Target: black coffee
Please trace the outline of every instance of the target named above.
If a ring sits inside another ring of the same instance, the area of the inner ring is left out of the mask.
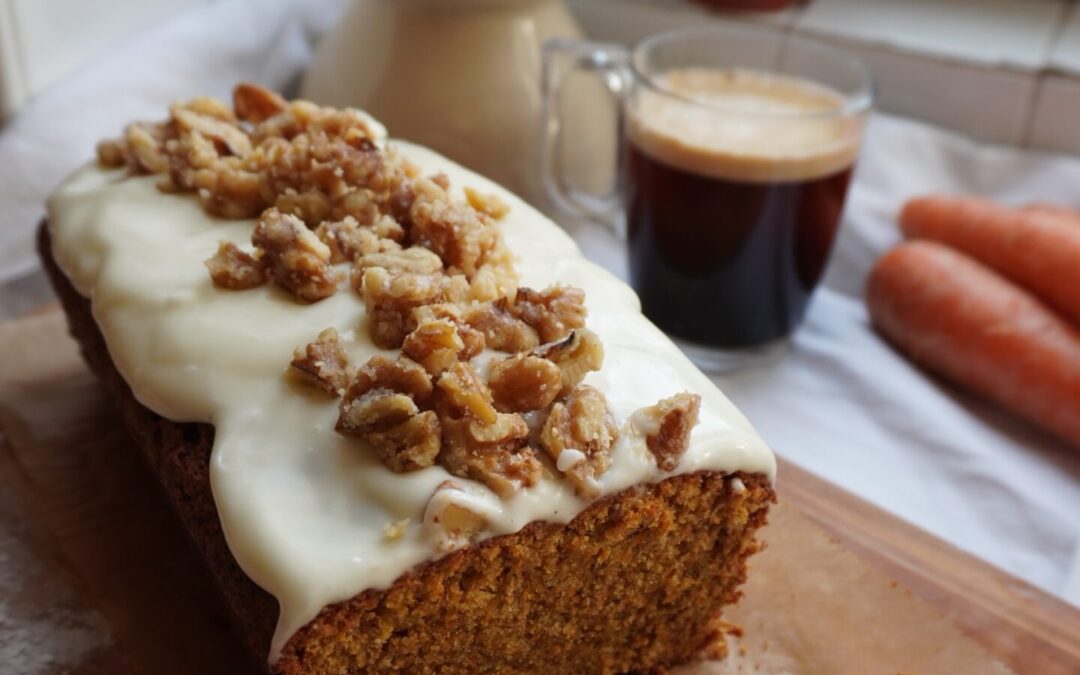
[[[807,133],[793,136],[800,153],[793,159],[774,146],[786,139],[764,136],[760,140],[761,153],[756,154],[753,141],[740,136],[740,152],[715,151],[718,133],[712,133],[702,148],[693,148],[693,129],[681,128],[691,145],[652,133],[647,119],[629,139],[624,177],[631,280],[642,301],[645,314],[668,333],[688,341],[717,348],[737,348],[765,343],[789,335],[801,321],[811,294],[821,278],[839,222],[851,174],[854,153],[838,153],[828,143],[820,157],[807,150]],[[642,114],[671,114],[656,106]]]

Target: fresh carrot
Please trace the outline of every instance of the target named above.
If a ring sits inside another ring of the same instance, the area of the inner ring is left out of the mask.
[[[1032,202],[1021,207],[1023,211],[1031,213],[1038,213],[1065,219],[1076,226],[1080,226],[1080,212],[1069,207],[1055,203],[1041,202]]]
[[[983,199],[945,196],[929,196],[910,200],[900,213],[900,226],[908,238],[930,239],[941,242],[968,254],[1029,290],[1080,327],[1080,228],[1058,216],[1051,216],[1044,212],[1011,209]]]
[[[867,303],[872,322],[879,332],[926,369],[985,396],[1021,416],[1053,432],[1080,449],[1080,333],[1030,294],[980,263],[939,243],[915,241],[901,244],[884,255],[871,271],[867,288]]]

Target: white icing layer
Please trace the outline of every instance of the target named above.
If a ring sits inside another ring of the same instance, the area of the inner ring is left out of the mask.
[[[452,477],[440,467],[395,475],[356,439],[335,434],[336,401],[283,377],[293,350],[330,325],[355,342],[352,357],[358,363],[381,351],[370,343],[361,297],[347,287],[322,302],[302,306],[272,285],[238,293],[214,288],[203,264],[223,239],[247,245],[253,221],[227,221],[207,216],[193,196],[160,194],[152,177],[127,178],[119,171],[89,166],[71,176],[48,202],[48,217],[56,259],[80,291],[89,298],[115,364],[141,403],[175,422],[212,422],[216,430],[211,469],[212,490],[229,547],[246,574],[279,600],[281,611],[270,658],[274,660],[289,637],[325,606],[372,588],[386,588],[411,567],[439,555],[436,540],[422,532],[426,505],[439,484]],[[606,393],[616,419],[625,424],[633,411],[683,390],[702,394],[700,422],[693,432],[692,445],[673,474],[705,470],[775,474],[775,459],[745,418],[639,311],[639,302],[629,287],[583,257],[565,232],[505,190],[423,148],[397,141],[397,146],[428,172],[447,172],[458,195],[465,185],[499,193],[513,208],[500,224],[517,261],[522,283],[538,289],[557,282],[585,289],[589,327],[601,337],[606,353],[603,369],[585,380]],[[550,476],[506,502],[481,485],[453,477],[454,482],[468,485],[469,502],[488,519],[484,537],[514,532],[533,521],[567,522],[587,506],[567,481]],[[612,468],[598,480],[602,494],[611,494],[638,483],[663,480],[639,433],[627,425],[614,452]],[[408,520],[400,537],[386,537],[387,525]]]

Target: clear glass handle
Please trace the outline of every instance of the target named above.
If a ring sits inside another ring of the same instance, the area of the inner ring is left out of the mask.
[[[622,103],[631,83],[628,65],[629,52],[620,45],[588,42],[559,38],[547,41],[543,47],[542,74],[542,98],[540,152],[540,174],[546,195],[557,208],[572,216],[598,221],[613,229],[617,227],[621,201],[620,170],[622,159],[620,149],[613,186],[606,194],[593,194],[577,189],[566,180],[559,161],[559,151],[562,141],[561,98],[563,84],[567,76],[577,69],[596,72],[612,95],[617,99],[618,123],[617,130],[618,148],[622,147]]]

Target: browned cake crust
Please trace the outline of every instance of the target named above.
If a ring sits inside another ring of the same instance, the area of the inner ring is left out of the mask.
[[[715,472],[701,472],[631,489],[594,503],[567,525],[535,522],[517,533],[493,538],[417,567],[384,591],[371,590],[325,609],[290,639],[274,669],[276,673],[441,672],[504,672],[603,673],[654,670],[690,661],[716,641],[720,608],[737,599],[748,556],[758,549],[753,532],[764,523],[774,492],[765,476],[738,473],[747,489],[736,492],[730,480]],[[214,433],[211,425],[172,423],[140,405],[116,370],[86,300],[72,287],[53,259],[47,229],[40,228],[39,251],[88,363],[110,391],[125,421],[209,567],[256,661],[264,664],[277,615],[276,601],[244,575],[228,550],[209,488],[209,463]]]

